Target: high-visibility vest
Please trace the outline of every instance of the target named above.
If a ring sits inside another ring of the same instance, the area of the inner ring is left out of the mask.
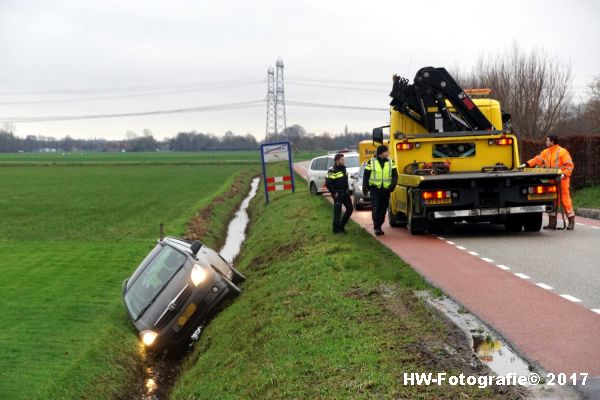
[[[377,158],[372,158],[369,162],[368,168],[371,172],[370,174],[369,185],[381,188],[382,187],[385,189],[389,188],[392,180],[392,169],[396,167],[393,161],[388,159],[382,167]]]

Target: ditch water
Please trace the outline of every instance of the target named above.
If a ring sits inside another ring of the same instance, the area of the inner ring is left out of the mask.
[[[144,400],[162,400],[167,398],[170,389],[179,374],[182,360],[187,353],[180,357],[171,356],[164,354],[160,356],[152,355],[146,352],[145,348],[140,343],[140,352],[143,363],[143,378],[139,387],[134,389],[139,395],[132,397]],[[246,229],[249,222],[249,218],[247,210],[252,199],[256,196],[259,184],[259,177],[252,180],[250,191],[241,204],[233,219],[229,222],[227,235],[225,243],[220,252],[221,256],[230,263],[233,263],[240,251],[246,236]],[[200,337],[202,327],[198,327],[192,336],[195,341]]]

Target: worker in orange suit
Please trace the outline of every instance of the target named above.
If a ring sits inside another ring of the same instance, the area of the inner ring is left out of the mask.
[[[560,202],[564,211],[568,217],[568,225],[567,230],[573,230],[575,225],[575,216],[569,191],[570,181],[570,177],[574,169],[574,165],[571,157],[568,151],[560,146],[558,137],[555,135],[549,135],[546,140],[546,144],[547,148],[542,151],[539,155],[526,162],[522,167],[529,166],[529,167],[540,166],[546,168],[554,168],[562,170],[562,174],[559,178],[561,191]],[[557,217],[555,209],[554,213],[549,215],[549,224],[543,228],[554,230],[557,228]]]

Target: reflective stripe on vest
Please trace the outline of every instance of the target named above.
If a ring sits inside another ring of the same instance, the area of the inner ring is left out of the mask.
[[[386,189],[390,186],[392,178],[392,162],[393,161],[389,160],[384,164],[383,168],[375,157],[370,160],[371,168],[371,172],[369,182],[369,186],[382,187]]]

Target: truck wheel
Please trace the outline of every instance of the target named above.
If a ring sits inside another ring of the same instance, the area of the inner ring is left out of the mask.
[[[392,213],[391,208],[392,207],[388,208],[388,219],[390,226],[395,227],[403,227],[407,226],[407,222],[408,222],[406,217],[399,213],[397,214]]]
[[[543,213],[537,213],[533,214],[530,214],[526,215],[524,222],[524,230],[527,232],[535,232],[540,231],[540,230],[542,226],[542,217]]]
[[[521,218],[522,217],[514,216],[507,216],[507,217],[504,223],[505,227],[505,229],[509,232],[521,232],[523,227],[523,222]]]
[[[313,195],[319,195],[318,190],[315,183],[313,182],[311,182],[310,185],[310,193]]]

